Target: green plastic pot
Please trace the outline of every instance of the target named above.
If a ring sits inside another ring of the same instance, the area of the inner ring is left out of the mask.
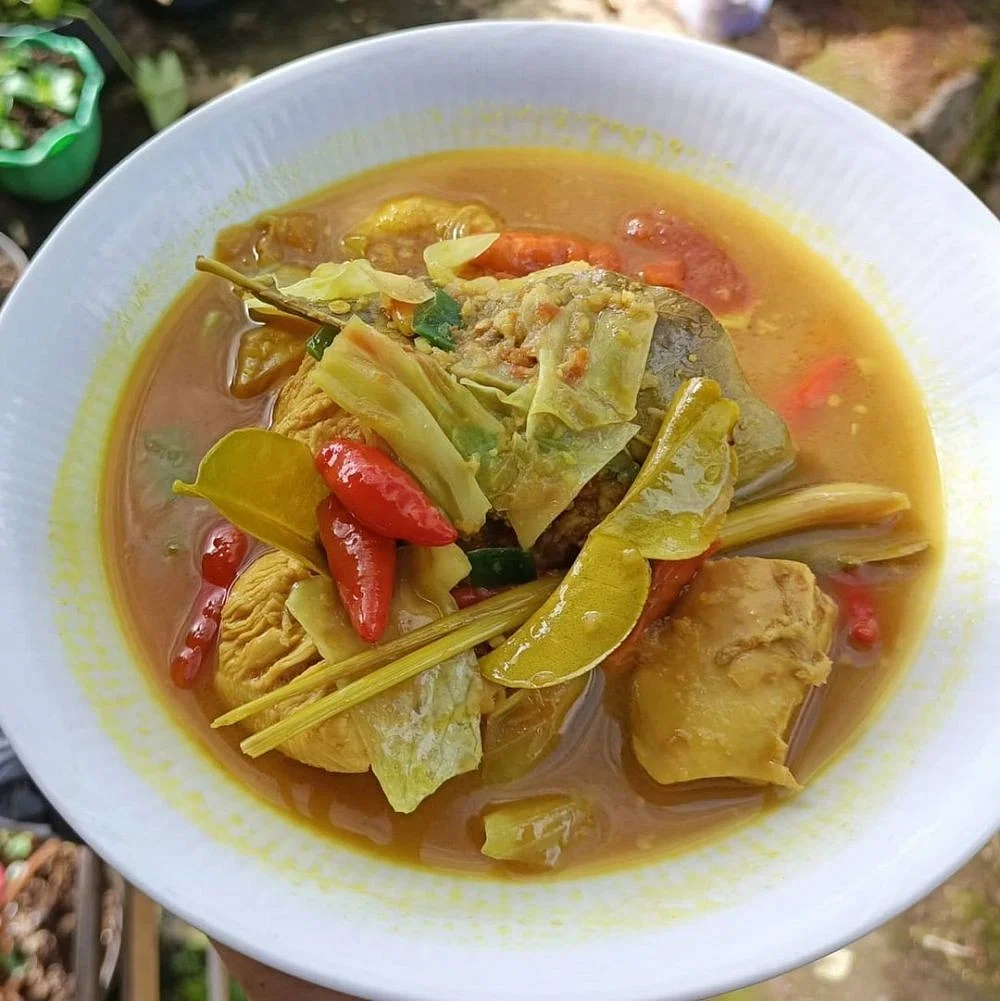
[[[26,34],[15,41],[5,43],[7,48],[15,49],[24,45],[42,47],[71,56],[85,75],[75,116],[48,131],[27,150],[0,151],[0,186],[16,196],[35,201],[54,201],[74,193],[86,183],[94,168],[101,144],[101,123],[98,105],[98,99],[104,83],[104,73],[90,49],[78,39],[52,34]]]

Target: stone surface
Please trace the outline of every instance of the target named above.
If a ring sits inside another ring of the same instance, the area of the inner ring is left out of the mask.
[[[871,34],[838,37],[828,41],[822,51],[799,67],[800,73],[860,105],[896,127],[907,131],[912,130],[914,119],[941,86],[979,66],[987,59],[990,50],[985,32],[976,25],[958,25],[937,30],[930,27],[893,27]]]

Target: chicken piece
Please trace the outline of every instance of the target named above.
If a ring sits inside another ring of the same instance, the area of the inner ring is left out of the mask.
[[[643,639],[630,699],[631,740],[637,759],[656,782],[668,784],[720,776],[795,788],[799,785],[785,763],[789,725],[811,687],[825,684],[832,666],[828,654],[837,615],[835,603],[820,590],[810,568],[792,561],[734,557],[707,563],[669,617],[651,628]]]
[[[215,676],[216,688],[227,707],[234,708],[289,682],[323,659],[301,626],[284,607],[293,584],[310,576],[310,571],[289,556],[273,551],[255,560],[237,579],[222,610],[218,666]],[[342,713],[282,744],[278,750],[295,760],[334,772],[365,772],[370,764],[369,757],[350,713]],[[322,697],[322,690],[287,700],[248,719],[248,725],[256,732],[283,718],[302,705]]]
[[[315,455],[332,438],[341,437],[360,440],[364,437],[358,420],[343,410],[317,385],[307,377],[317,361],[311,356],[307,355],[297,370],[283,386],[276,401],[272,422],[272,430],[305,443]]]

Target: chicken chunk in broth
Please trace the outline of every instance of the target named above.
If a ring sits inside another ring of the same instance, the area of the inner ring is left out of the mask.
[[[696,181],[612,158],[564,151],[487,150],[444,154],[373,171],[220,234],[215,251],[164,317],[128,387],[106,474],[107,565],[141,661],[173,708],[226,769],[280,808],[359,847],[424,865],[522,875],[581,865],[626,864],[747,820],[794,794],[852,735],[902,671],[920,634],[940,555],[940,492],[927,420],[904,364],[875,316],[832,267],[761,215]]]

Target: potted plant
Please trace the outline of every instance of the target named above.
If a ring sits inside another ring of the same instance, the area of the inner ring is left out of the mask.
[[[134,60],[123,48],[112,32],[95,12],[88,0],[0,0],[0,26],[19,37],[30,35],[34,37],[73,22],[85,26],[133,84],[154,129],[162,129],[181,116],[187,108],[187,96],[185,76],[178,55],[171,50],[164,50],[155,57],[140,57]]]
[[[91,51],[79,40],[50,34],[5,41],[0,48],[0,184],[15,195],[47,202],[67,196],[83,185],[92,172],[100,148],[101,126],[97,102],[105,77]]]

